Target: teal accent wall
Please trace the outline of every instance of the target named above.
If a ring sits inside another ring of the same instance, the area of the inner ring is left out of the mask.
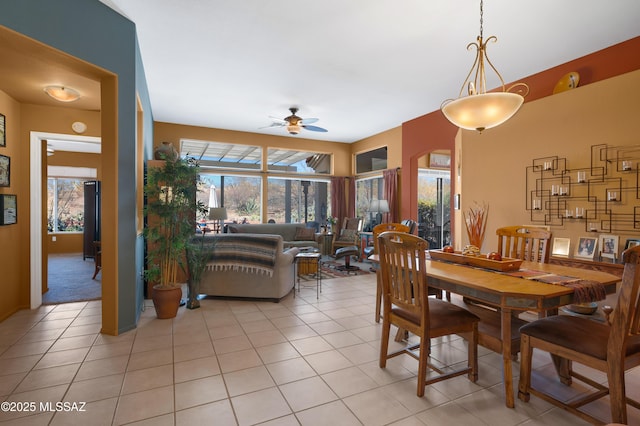
[[[142,189],[136,188],[136,129],[137,93],[145,112],[143,125],[145,138],[145,158],[150,158],[152,149],[153,121],[148,92],[134,24],[97,0],[21,0],[3,2],[0,14],[0,25],[4,26],[85,61],[103,68],[118,75],[118,209],[118,269],[117,273],[118,291],[118,332],[124,332],[136,326],[142,304],[142,284],[139,273],[143,268],[140,238],[136,233],[136,191]]]

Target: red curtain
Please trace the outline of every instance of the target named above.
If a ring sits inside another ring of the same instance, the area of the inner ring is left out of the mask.
[[[399,223],[398,202],[398,169],[389,169],[383,171],[384,194],[389,206],[389,212],[386,217],[383,214],[383,222],[388,223]]]
[[[355,179],[348,177],[331,177],[331,208],[332,216],[337,219],[337,226],[341,226],[342,222],[345,217],[355,217]],[[348,186],[348,195],[347,192],[347,184]]]

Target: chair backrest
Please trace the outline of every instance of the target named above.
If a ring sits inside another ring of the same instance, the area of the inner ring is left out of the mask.
[[[360,232],[362,231],[363,223],[363,222],[362,218],[356,217],[350,218],[346,218],[346,216],[343,220],[343,223],[341,229],[356,230],[354,231]]]
[[[615,359],[625,355],[628,339],[640,336],[640,299],[639,295],[640,279],[640,246],[636,246],[624,251],[622,255],[622,259],[624,263],[624,270],[620,289],[617,304],[612,314],[607,356],[610,359]],[[610,358],[613,356],[617,358]]]
[[[401,221],[401,224],[409,227],[409,229],[408,233],[413,234],[414,234],[417,224],[414,220],[408,219],[406,219]]]
[[[378,242],[377,237],[382,233],[388,231],[394,231],[406,233],[410,233],[409,231],[409,227],[403,224],[399,223],[384,223],[374,226],[372,234],[374,245],[374,253],[379,253],[378,246]]]
[[[551,232],[543,228],[532,226],[510,226],[497,229],[496,233],[498,237],[498,251],[503,257],[507,257],[542,263],[548,263],[549,259]]]
[[[378,243],[380,263],[380,269],[385,317],[390,310],[392,305],[422,319],[421,324],[426,327],[429,316],[428,293],[425,273],[420,273],[426,270],[426,251],[429,247],[428,242],[421,238],[407,233],[391,231],[381,233],[378,237]]]

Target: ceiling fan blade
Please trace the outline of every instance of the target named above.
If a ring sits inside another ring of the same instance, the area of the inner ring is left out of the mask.
[[[285,123],[273,122],[273,123],[267,126],[261,127],[259,129],[271,128],[278,127],[283,127],[287,124]]]
[[[318,121],[320,119],[316,118],[305,118],[301,120],[300,123],[305,125],[308,124],[314,123]]]
[[[328,130],[320,127],[307,125],[300,126],[307,130],[319,132],[328,132]]]
[[[287,121],[281,118],[272,116],[269,116],[269,119],[273,120],[274,123],[282,123],[282,125],[286,125],[287,123]]]

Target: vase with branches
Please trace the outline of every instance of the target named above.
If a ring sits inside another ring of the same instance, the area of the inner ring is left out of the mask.
[[[480,204],[475,201],[473,206],[469,207],[468,211],[463,213],[468,238],[470,244],[477,247],[480,249],[482,245],[484,238],[487,223],[489,206],[485,203]]]

